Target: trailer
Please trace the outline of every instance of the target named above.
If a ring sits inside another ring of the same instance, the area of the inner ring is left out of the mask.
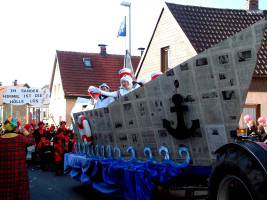
[[[246,139],[238,139],[236,132],[256,63],[258,50],[267,44],[263,39],[267,34],[266,24],[267,20],[263,19],[255,24],[205,51],[169,70],[165,73],[112,103],[105,108],[73,113],[73,124],[76,142],[74,153],[65,154],[64,160],[65,172],[75,179],[93,187],[101,192],[126,199],[158,199],[161,195],[165,195],[163,199],[175,190],[184,190],[186,198],[191,199],[197,198],[222,199],[267,199],[267,145]],[[92,143],[84,141],[85,134],[92,134]],[[198,192],[207,190],[207,194]]]

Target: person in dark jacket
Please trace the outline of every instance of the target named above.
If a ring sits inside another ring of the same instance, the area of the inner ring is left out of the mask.
[[[247,134],[248,136],[253,135],[254,135],[258,134],[257,127],[255,124],[256,123],[252,120],[251,119],[248,123]]]
[[[258,127],[258,133],[260,140],[258,141],[262,142],[266,142],[264,141],[267,140],[267,135],[265,131],[264,126],[260,125]]]
[[[46,139],[46,130],[44,128],[44,124],[41,120],[38,124],[38,128],[34,130],[33,135],[35,139],[36,145],[36,150],[40,142],[42,137],[45,137]],[[37,164],[38,167],[40,164],[40,151],[37,150],[35,153],[35,155],[33,157],[37,159],[32,161]]]
[[[35,129],[33,133],[34,138],[35,138],[36,145],[37,147],[42,137],[46,137],[46,130],[44,128],[44,122],[42,121],[41,120],[38,124],[38,129]]]
[[[45,138],[45,140],[39,143],[40,153],[40,162],[41,170],[47,171],[51,171],[49,170],[52,169],[52,164],[53,158],[54,148],[51,144],[50,140],[46,140]]]

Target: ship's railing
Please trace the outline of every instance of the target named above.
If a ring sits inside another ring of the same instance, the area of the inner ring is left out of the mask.
[[[108,160],[114,160],[128,162],[135,163],[133,162],[140,163],[144,162],[143,163],[147,162],[164,165],[169,164],[175,167],[179,167],[182,168],[188,166],[191,160],[189,150],[185,147],[183,146],[179,148],[179,155],[184,158],[183,153],[184,151],[185,155],[185,159],[184,162],[180,163],[175,162],[170,159],[168,148],[164,146],[161,146],[158,151],[159,151],[159,155],[163,157],[164,155],[164,158],[162,162],[158,162],[154,160],[152,151],[150,147],[146,146],[143,151],[146,158],[148,159],[145,161],[141,161],[136,158],[136,155],[135,150],[133,146],[129,146],[127,149],[127,154],[129,155],[131,151],[131,156],[130,160],[125,160],[122,156],[121,150],[118,146],[114,146],[113,151],[113,155],[112,153],[112,149],[110,145],[105,146],[101,144],[101,149],[97,143],[95,147],[91,144],[80,143],[76,142],[75,145],[75,149],[74,153],[87,156],[89,159],[90,157]]]

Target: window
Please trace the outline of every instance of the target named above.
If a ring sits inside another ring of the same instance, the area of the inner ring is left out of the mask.
[[[240,118],[239,125],[240,128],[246,128],[246,123],[244,121],[244,116],[248,114],[251,116],[253,121],[258,125],[257,120],[260,116],[261,115],[260,110],[260,104],[255,104],[253,105],[244,105],[243,111]]]
[[[60,84],[58,84],[58,98],[60,98]]]
[[[86,68],[92,68],[91,59],[89,58],[83,58],[83,63]]]
[[[165,73],[169,68],[169,47],[165,47],[161,49],[161,72]]]
[[[43,119],[47,119],[47,111],[45,109],[43,112]]]
[[[56,97],[56,85],[54,85],[54,100]]]

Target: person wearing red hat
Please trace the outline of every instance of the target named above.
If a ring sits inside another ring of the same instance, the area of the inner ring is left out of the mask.
[[[33,133],[34,138],[35,136],[36,145],[37,147],[41,139],[41,137],[46,137],[46,130],[44,128],[44,122],[42,121],[41,120],[38,124],[38,129],[35,129]]]
[[[132,79],[133,76],[130,69],[128,68],[124,68],[120,70],[119,73],[119,79],[120,79],[125,75],[127,75],[131,77]]]
[[[60,123],[60,127],[63,131],[63,135],[66,135],[66,121],[61,121]]]
[[[30,124],[25,124],[24,127],[29,133],[30,131]]]
[[[57,131],[57,135],[55,136],[53,141],[54,143],[54,163],[55,167],[56,175],[62,175],[64,170],[64,155],[68,150],[68,145],[67,143],[69,142],[66,136],[63,135],[63,129],[61,128],[60,127]]]
[[[40,153],[40,164],[41,170],[48,171],[50,170],[50,167],[52,163],[53,148],[54,147],[50,145],[51,143],[51,141],[46,139],[47,138],[42,137],[41,141],[38,146],[38,150]]]
[[[88,90],[89,94],[91,97],[88,103],[86,109],[85,107],[84,111],[89,110],[90,110],[94,109],[98,98],[101,94],[97,91],[99,90],[96,90],[93,88],[90,89],[91,85]]]
[[[51,125],[49,130],[51,131],[47,132],[47,139],[51,140],[55,135],[55,127],[53,124]]]
[[[135,89],[140,88],[138,87],[143,86],[143,83],[135,81],[133,78],[133,75],[131,69],[127,68],[124,68],[120,70],[119,73],[119,79],[120,79],[124,76],[126,75],[131,77],[132,81],[132,88]]]
[[[35,161],[33,158],[33,162],[36,162],[38,167],[40,163],[40,150],[39,152],[37,148],[40,142],[42,137],[46,138],[46,130],[44,128],[44,122],[42,121],[41,120],[38,124],[38,128],[34,130],[33,135],[35,139],[36,145],[36,149],[35,154],[37,154],[32,157],[37,159]]]
[[[33,145],[35,142],[33,135],[28,132],[23,126],[22,129],[22,134],[18,134],[20,128],[18,123],[14,118],[10,117],[4,122],[5,134],[0,137],[0,150],[1,148],[0,155],[0,200],[22,199],[26,200],[30,199],[28,175],[26,160],[26,151],[25,149],[29,146]]]
[[[102,95],[108,96],[110,97],[119,98],[127,94],[137,88],[133,88],[133,86],[132,79],[130,75],[123,75],[120,80],[121,84],[121,86],[119,90],[112,92],[107,92],[99,89],[93,86],[90,86],[89,88],[90,90],[94,90],[98,92]]]
[[[151,75],[151,80],[152,80],[158,77],[164,73],[161,72],[153,72]]]

